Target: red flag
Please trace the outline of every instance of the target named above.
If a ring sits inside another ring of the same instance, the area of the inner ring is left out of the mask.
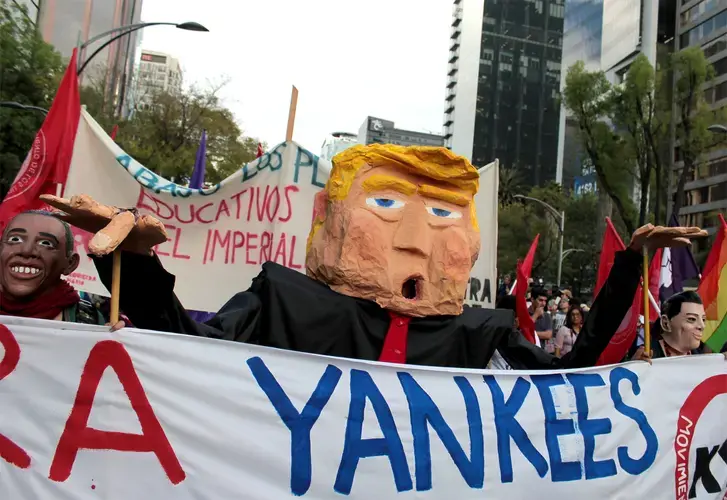
[[[528,309],[526,301],[526,293],[528,286],[528,281],[530,276],[539,239],[539,233],[533,241],[529,250],[525,258],[522,262],[518,262],[517,267],[516,283],[514,293],[516,300],[516,312],[519,324],[519,328],[528,341],[535,343],[535,328],[534,323]]]
[[[114,141],[118,132],[119,128],[118,124],[114,125],[111,132],[110,137]]]
[[[257,149],[257,154],[256,158],[257,158],[261,157],[264,153],[263,149],[262,144],[258,142]]]
[[[35,138],[30,151],[0,207],[0,230],[4,228],[12,218],[23,211],[44,208],[45,204],[38,199],[41,194],[57,194],[57,184],[64,184],[67,178],[73,152],[73,148],[81,111],[78,84],[76,73],[76,50],[74,50],[49,112]]]
[[[639,314],[641,310],[641,286],[639,286],[633,300],[632,306],[628,311],[609,344],[599,358],[597,365],[613,364],[621,362],[633,343],[637,333],[637,323]],[[611,270],[617,251],[625,250],[625,246],[609,218],[606,218],[607,226],[604,236],[594,295],[597,295],[605,282]]]

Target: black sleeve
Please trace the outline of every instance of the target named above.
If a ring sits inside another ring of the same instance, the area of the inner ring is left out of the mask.
[[[600,356],[617,330],[632,304],[640,279],[641,255],[637,252],[627,249],[616,254],[614,264],[589,313],[572,350],[561,358],[553,356],[529,342],[516,331],[503,338],[498,348],[506,361],[515,369],[546,369],[594,367]]]
[[[137,328],[178,333],[244,342],[257,342],[256,327],[260,306],[260,300],[253,292],[245,292],[237,294],[219,311],[217,315],[204,324],[193,321],[174,293],[175,277],[164,269],[157,256],[148,256],[122,251],[121,268],[120,308]],[[107,289],[111,289],[112,262],[114,258],[110,255],[103,257],[91,257],[99,273],[101,280]]]
[[[607,279],[597,296],[574,345],[572,350],[561,358],[564,368],[578,368],[595,366],[601,354],[606,348],[633,304],[635,295],[640,282],[642,257],[639,252],[628,249],[616,254],[615,261]]]

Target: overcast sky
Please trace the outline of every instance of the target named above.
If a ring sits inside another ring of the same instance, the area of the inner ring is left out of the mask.
[[[143,30],[142,48],[167,53],[179,59],[183,68],[185,83],[219,82],[224,77],[231,79],[222,94],[225,105],[233,111],[245,134],[262,139],[272,146],[284,140],[292,84],[300,91],[294,139],[317,155],[325,136],[334,131],[357,132],[365,117],[370,115],[395,121],[397,127],[441,133],[452,0],[143,0],[143,21],[197,21],[210,29],[209,33],[190,32],[167,27],[153,27]]]

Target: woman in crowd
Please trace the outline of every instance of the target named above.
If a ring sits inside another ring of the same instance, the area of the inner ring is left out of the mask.
[[[584,314],[580,306],[574,305],[569,308],[564,325],[557,331],[555,339],[555,352],[556,356],[560,357],[571,351],[579,333],[583,325]]]

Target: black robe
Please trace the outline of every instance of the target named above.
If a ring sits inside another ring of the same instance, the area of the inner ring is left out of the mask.
[[[250,343],[303,352],[366,360],[378,360],[390,322],[389,313],[373,302],[340,294],[303,274],[271,262],[265,263],[249,289],[232,297],[213,318],[203,325],[192,320],[174,294],[175,277],[164,270],[158,258],[123,252],[120,307],[136,327]],[[573,368],[594,366],[630,307],[640,279],[640,253],[627,250],[617,254],[613,268],[597,299],[571,352],[559,359],[530,343],[513,329],[512,311],[466,307],[462,315],[412,318],[409,327],[407,349],[407,364],[467,368],[485,368],[496,349],[514,369],[542,369]],[[108,256],[94,260],[104,285],[110,289],[112,258]]]

